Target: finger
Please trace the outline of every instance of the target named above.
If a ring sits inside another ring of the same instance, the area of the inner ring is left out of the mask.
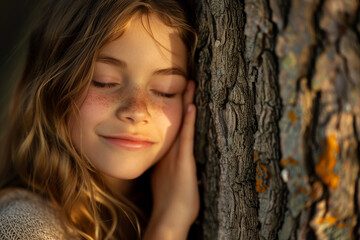
[[[192,103],[193,103],[194,98],[195,86],[195,82],[193,80],[189,80],[187,84],[187,86],[186,90],[184,94],[184,98],[183,103],[185,110],[186,111],[187,106]]]
[[[180,135],[180,150],[179,148],[180,154],[185,154],[185,156],[193,156],[194,135],[194,127],[195,123],[196,109],[194,104],[189,104],[187,107],[182,129]]]

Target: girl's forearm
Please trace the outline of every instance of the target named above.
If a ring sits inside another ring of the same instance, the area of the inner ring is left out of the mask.
[[[186,240],[190,227],[188,225],[180,223],[175,223],[168,220],[165,220],[165,218],[159,219],[161,218],[152,218],[149,223],[144,235],[144,240]]]

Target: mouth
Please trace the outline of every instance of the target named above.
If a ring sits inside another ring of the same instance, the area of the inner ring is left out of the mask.
[[[155,143],[142,137],[138,137],[126,135],[123,136],[102,136],[103,140],[104,139],[111,144],[124,149],[129,150],[140,150],[145,149],[150,147]]]

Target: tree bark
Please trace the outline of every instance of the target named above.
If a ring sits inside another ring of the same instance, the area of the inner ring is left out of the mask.
[[[359,0],[224,0],[195,0],[199,40],[196,58],[198,87],[196,97],[198,111],[196,127],[196,146],[195,150],[201,182],[202,207],[198,224],[198,239],[360,239],[360,179],[359,175],[360,85],[360,5]]]
[[[244,56],[244,44],[245,36],[243,31],[244,25],[244,5],[238,2],[211,1],[207,2],[203,1],[200,6],[199,26],[202,30],[199,37],[199,47],[198,76],[199,82],[196,102],[199,109],[197,128],[198,156],[204,170],[202,175],[204,207],[203,222],[203,231],[204,239],[232,239],[233,237],[247,239],[257,239],[258,231],[257,209],[258,205],[257,195],[255,189],[255,165],[252,158],[255,126],[253,96],[248,82]]]

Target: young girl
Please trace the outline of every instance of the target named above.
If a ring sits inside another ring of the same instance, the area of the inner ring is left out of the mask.
[[[199,212],[199,199],[193,150],[193,136],[195,116],[195,107],[192,103],[195,83],[189,79],[193,63],[192,59],[196,41],[196,35],[180,5],[175,0],[53,0],[48,3],[40,23],[31,35],[26,65],[13,99],[2,145],[0,172],[0,239],[186,239],[190,227]]]

